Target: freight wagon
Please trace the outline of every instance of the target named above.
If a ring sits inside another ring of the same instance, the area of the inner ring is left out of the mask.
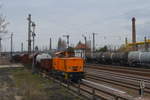
[[[91,57],[87,56],[86,61],[87,59],[87,62],[97,63],[97,62],[101,64],[112,64],[119,65],[117,64],[121,65],[134,66],[146,66],[150,68],[150,52],[133,51],[132,51],[130,52],[100,52],[96,53],[92,56]]]

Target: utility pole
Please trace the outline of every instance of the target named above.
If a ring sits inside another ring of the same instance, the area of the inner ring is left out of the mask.
[[[21,44],[21,51],[23,54],[23,41]]]
[[[27,19],[28,21],[28,53],[31,53],[31,25],[32,23],[31,18],[31,14],[29,14]]]
[[[49,50],[53,49],[52,48],[52,42],[50,37],[50,42],[49,47],[50,45]]]
[[[32,22],[33,32],[32,31],[33,43],[33,54],[35,50],[34,49],[35,46],[34,45],[35,39],[34,39],[36,35],[35,32],[35,26],[36,26],[34,22]]]
[[[83,58],[86,58],[87,48],[87,40],[86,36],[82,35],[85,41],[85,56],[84,54],[85,57]]]
[[[125,44],[127,47],[128,41],[127,36],[125,39]]]
[[[33,57],[32,68],[32,72],[34,75],[35,71],[35,55],[34,57],[35,49],[34,51],[35,45],[34,47],[35,39],[35,35],[36,37],[35,31],[35,27],[36,25],[33,21],[32,24],[33,32],[32,30],[33,43]]]
[[[67,48],[69,48],[69,40],[70,36],[68,35],[64,35],[62,36],[67,38]]]
[[[95,37],[96,33],[93,33],[93,54],[95,51]]]
[[[11,33],[11,47],[10,56],[12,60],[13,47],[13,33]]]
[[[2,46],[1,42],[2,38],[0,36],[0,57],[1,55],[2,50]]]

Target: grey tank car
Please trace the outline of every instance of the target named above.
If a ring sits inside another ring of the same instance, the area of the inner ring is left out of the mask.
[[[87,56],[86,59],[88,63],[92,63],[107,64],[111,64],[122,65],[135,66],[139,65],[138,66],[142,65],[141,66],[145,65],[143,66],[149,66],[150,64],[150,52],[133,51],[132,51],[130,52],[99,52],[95,53],[91,56]]]

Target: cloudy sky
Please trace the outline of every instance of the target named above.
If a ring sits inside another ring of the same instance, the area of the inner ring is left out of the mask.
[[[10,24],[9,23],[8,29],[10,33],[13,32],[14,34],[14,50],[20,50],[22,41],[24,44],[24,48],[27,48],[27,17],[30,12],[32,16],[32,20],[36,22],[36,44],[41,48],[44,46],[48,46],[49,38],[52,36],[53,48],[56,48],[58,38],[65,34],[70,34],[70,44],[76,44],[79,40],[84,41],[82,34],[86,35],[88,39],[91,39],[93,32],[97,33],[96,38],[96,42],[97,47],[105,45],[111,45],[116,46],[120,45],[124,43],[124,37],[128,37],[129,41],[131,41],[131,18],[136,16],[137,34],[137,40],[139,41],[143,40],[144,36],[150,37],[150,0],[0,0],[1,5],[3,5],[0,11],[5,15]],[[2,41],[3,45],[3,49],[8,50],[10,49],[10,39],[6,39]],[[5,37],[9,37],[9,34],[6,36]]]

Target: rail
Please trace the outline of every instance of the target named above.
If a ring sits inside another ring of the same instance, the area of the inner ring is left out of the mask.
[[[130,88],[128,89],[136,92],[136,95],[139,95],[137,94],[138,92],[140,96],[141,94],[141,90],[142,92],[143,90],[142,95],[143,93],[147,95],[150,93],[150,78],[148,77],[138,75],[125,73],[112,71],[108,70],[99,69],[99,71],[97,68],[99,68],[99,65],[95,70],[95,67],[91,66],[92,67],[85,68],[86,75],[85,73],[85,75],[87,80],[93,81],[97,83],[98,81],[98,83],[103,82],[108,83],[112,85],[117,87],[117,86],[125,88]],[[119,68],[117,67],[115,68],[113,69],[115,70],[117,68]],[[123,70],[127,69],[125,68],[126,69],[121,69]]]
[[[139,72],[149,73],[150,71],[150,69],[149,68],[135,67],[131,67],[127,66],[129,67],[126,66],[114,65],[112,65],[98,64],[90,64],[88,63],[84,66],[88,67],[93,66],[93,67],[100,66],[104,68],[107,68],[107,70],[110,69],[115,68],[113,69],[120,70],[127,70]]]
[[[131,95],[126,94],[126,92],[118,90],[118,89],[111,88],[103,85],[102,84],[98,84],[84,79],[82,79],[82,81],[77,84],[69,82],[70,81],[65,82],[60,79],[57,79],[48,75],[49,76],[45,75],[47,76],[44,75],[44,77],[45,77],[52,80],[57,83],[64,87],[65,87],[77,94],[78,96],[82,96],[90,100],[111,100],[109,99],[114,100],[134,100],[134,97],[130,96]]]

